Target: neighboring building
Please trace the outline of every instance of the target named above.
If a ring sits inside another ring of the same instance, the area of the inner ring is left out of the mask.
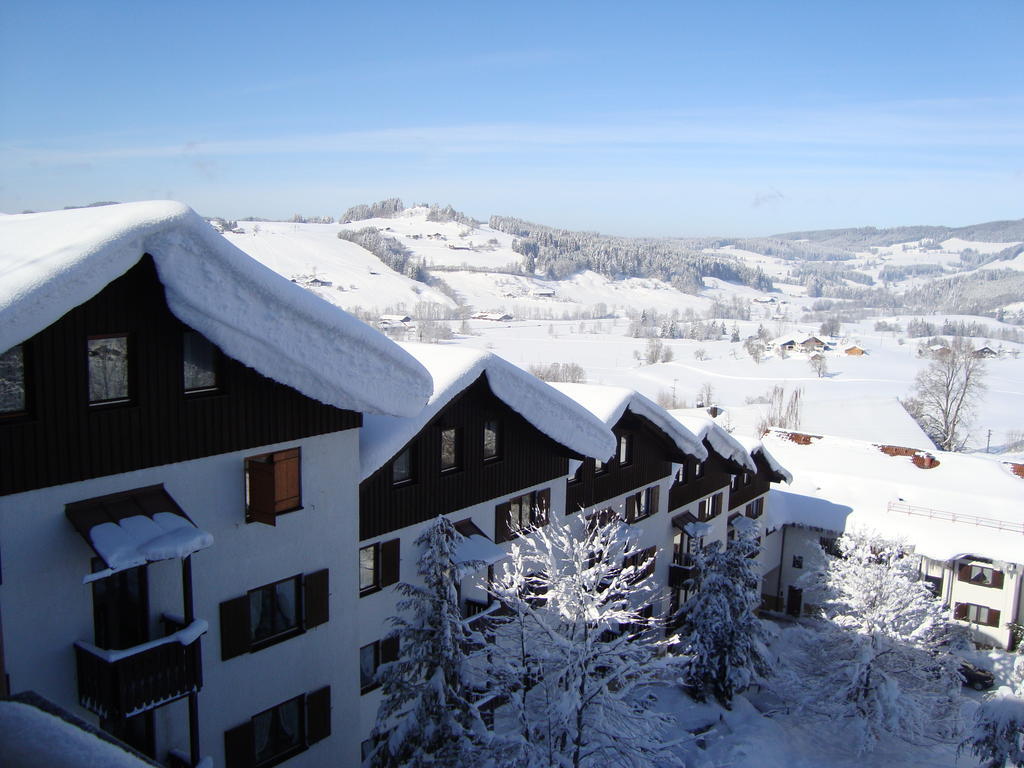
[[[397,613],[397,593],[391,586],[399,581],[416,583],[419,552],[414,542],[431,520],[445,514],[467,538],[462,549],[464,562],[479,560],[491,566],[504,557],[517,525],[544,524],[550,514],[561,514],[566,505],[566,478],[571,460],[579,461],[597,456],[608,458],[615,450],[614,438],[605,424],[554,388],[493,354],[456,346],[409,344],[403,346],[432,373],[435,390],[427,405],[411,418],[366,415],[361,436],[361,463],[359,497],[359,561],[358,610],[358,646],[362,677],[343,693],[360,703],[358,731],[366,741],[376,720],[380,694],[372,677],[378,665],[394,657],[398,649],[385,638],[390,630],[388,619]],[[459,585],[463,611],[468,618],[490,608],[486,569]]]
[[[359,678],[356,644],[359,432],[363,412],[414,414],[428,398],[431,382],[421,365],[382,335],[247,257],[180,203],[141,203],[0,218],[0,557],[2,561],[0,666],[14,692],[33,690],[152,756],[194,766],[205,755],[226,768],[292,759],[290,765],[354,764],[360,747],[350,725],[359,715],[351,693]]]
[[[995,358],[999,356],[999,353],[987,346],[983,346],[973,351],[972,356],[978,358]]]
[[[862,356],[868,353],[866,349],[856,345],[852,345],[854,346],[847,347],[844,351],[845,354],[849,356]]]
[[[800,342],[799,347],[806,352],[820,352],[825,350],[827,344],[822,340],[815,336],[810,336]]]
[[[1024,561],[1024,466],[971,455],[915,449],[856,440],[772,430],[763,442],[798,478],[790,489],[773,491],[767,520],[770,526],[784,528],[778,579],[765,587],[784,609],[796,615],[806,609],[798,578],[820,558],[821,548],[832,549],[838,536],[854,527],[878,531],[887,536],[905,540],[921,558],[921,576],[931,582],[949,612],[949,618],[971,627],[978,643],[1007,648],[1014,642],[1006,623],[1024,621],[1024,590],[1020,579]]]

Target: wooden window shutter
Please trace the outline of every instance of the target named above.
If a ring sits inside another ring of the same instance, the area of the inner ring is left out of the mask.
[[[965,582],[970,582],[971,570],[971,566],[967,565],[960,565],[958,569],[958,580]]]
[[[305,628],[308,629],[326,623],[329,619],[329,569],[325,569],[305,575],[303,581],[303,596],[305,616]]]
[[[996,627],[1000,627],[1000,612],[1001,611],[989,608],[988,611],[988,626]]]
[[[309,693],[306,697],[306,744],[313,744],[331,735],[331,721],[330,714],[331,710],[330,685]]]
[[[380,654],[379,658],[381,664],[398,660],[400,645],[398,635],[390,635],[380,640]]]
[[[278,452],[273,455],[275,494],[274,512],[279,513],[295,509],[301,506],[301,480],[300,457],[299,448]]]
[[[253,726],[251,720],[239,726],[225,731],[224,736],[225,758],[225,768],[252,768],[255,764],[254,737]]]
[[[506,502],[495,506],[495,524],[494,541],[497,543],[505,542],[510,540],[509,518],[511,509],[510,502]]]
[[[276,525],[276,513],[275,474],[274,465],[269,457],[260,457],[245,460],[248,489],[247,521],[253,521],[270,525]]]
[[[649,514],[656,514],[659,510],[660,490],[660,486],[656,485],[651,488],[651,506],[649,510]]]
[[[538,513],[536,525],[541,526],[547,525],[549,520],[550,500],[551,493],[548,487],[537,492],[537,501]]]
[[[638,497],[634,494],[626,498],[626,523],[632,523],[636,521],[638,502]]]
[[[967,604],[963,603],[956,603],[954,610],[954,619],[965,620],[967,619],[968,608]]]
[[[380,586],[385,587],[397,583],[400,577],[400,539],[387,540],[380,544]]]
[[[993,573],[991,586],[998,589],[1002,589],[1004,585],[1004,573],[996,569]]]
[[[250,628],[250,603],[248,595],[220,603],[220,629],[222,660],[226,660],[249,652],[251,643]]]

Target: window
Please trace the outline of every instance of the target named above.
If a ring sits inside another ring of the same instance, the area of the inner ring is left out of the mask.
[[[329,570],[318,571],[281,580],[249,590],[246,594],[220,603],[220,625],[222,660],[257,651],[300,634],[329,621]]]
[[[449,428],[441,430],[440,456],[440,464],[442,472],[453,471],[459,468],[459,430],[455,428]]]
[[[634,494],[626,499],[626,521],[632,523],[650,516],[658,511],[659,493],[659,486],[652,486],[638,493]]]
[[[764,497],[761,497],[752,502],[748,503],[745,508],[745,513],[748,518],[755,519],[759,518],[763,514],[764,506]]]
[[[684,485],[688,480],[687,464],[684,461],[679,467],[676,472],[674,480],[675,484],[680,485]]]
[[[485,461],[494,460],[500,457],[500,423],[498,419],[494,418],[489,418],[484,422],[483,435],[483,457]]]
[[[398,485],[410,483],[414,480],[413,472],[412,451],[410,446],[397,455],[392,463],[392,485]]]
[[[128,335],[122,334],[105,336],[90,336],[87,341],[89,404],[123,403],[129,399],[129,358]]]
[[[276,515],[301,509],[301,489],[300,452],[299,448],[295,448],[247,458],[245,464],[246,521],[276,525]]]
[[[837,538],[833,537],[819,537],[819,544],[824,552],[829,555],[835,557],[841,557],[842,554],[837,542]]]
[[[710,517],[714,518],[722,512],[723,504],[723,493],[718,493],[711,497],[711,504]]]
[[[607,465],[603,461],[595,459],[594,462],[594,468],[595,474],[601,474],[607,471]]]
[[[570,484],[578,483],[581,479],[582,476],[583,462],[580,461],[573,474],[568,477],[567,483]]]
[[[794,555],[792,559],[792,567],[795,569],[803,569],[803,557],[799,555]]]
[[[711,497],[700,501],[698,507],[698,520],[701,522],[706,522],[711,520],[721,513],[722,509],[722,494],[718,493]]]
[[[954,610],[954,618],[984,626],[998,627],[1000,624],[1000,611],[979,605],[967,603],[956,603]]]
[[[302,579],[301,575],[249,591],[250,623],[250,637],[254,645],[281,636],[300,632],[301,588]]]
[[[225,768],[268,768],[281,763],[330,735],[330,686],[315,691],[297,696],[259,713],[241,725],[226,731],[224,735],[225,759]]]
[[[961,564],[958,570],[958,580],[962,582],[966,582],[980,586],[1002,589],[1004,580],[1003,572],[982,566],[975,565]]]
[[[382,664],[398,659],[399,642],[397,636],[391,636],[381,640],[377,640],[360,648],[359,662],[360,666],[360,693],[364,694],[379,687],[379,682],[377,678],[377,671]]]
[[[639,551],[625,557],[623,561],[623,569],[631,568],[635,569],[629,580],[635,584],[654,573],[657,547],[653,546],[643,550]]]
[[[704,473],[704,463],[700,461],[696,461],[694,464],[694,468],[693,475],[695,478],[699,478],[703,477]]]
[[[400,550],[400,539],[394,539],[361,547],[359,551],[359,582],[360,596],[365,596],[397,582],[399,578]]]
[[[618,442],[618,447],[617,456],[618,462],[622,467],[630,464],[632,460],[632,442],[631,435],[627,434],[619,435]]]
[[[217,369],[218,353],[216,347],[200,334],[189,329],[183,333],[183,388],[185,392],[199,392],[215,390],[218,386],[217,377]]]
[[[550,489],[544,489],[514,497],[505,503],[497,505],[495,509],[495,543],[512,540],[522,528],[546,525],[550,506]]]
[[[26,411],[25,368],[24,351],[20,344],[0,354],[0,414],[12,414]]]

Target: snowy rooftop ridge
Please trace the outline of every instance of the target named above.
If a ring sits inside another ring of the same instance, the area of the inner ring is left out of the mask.
[[[761,440],[755,437],[743,435],[737,436],[733,436],[747,451],[752,458],[759,454],[771,471],[777,475],[782,477],[787,484],[793,483],[793,476],[786,468],[782,466],[766,448]]]
[[[610,429],[582,406],[541,380],[492,353],[470,348],[450,345],[405,343],[400,345],[424,366],[433,377],[433,393],[426,406],[410,418],[367,415],[360,431],[361,479],[366,479],[393,457],[411,440],[457,395],[483,375],[495,395],[540,431],[558,443],[584,456],[605,459],[615,452],[615,438]]]
[[[409,415],[416,413],[430,394],[430,378],[422,366],[383,335],[265,267],[228,242],[190,208],[178,202],[156,201],[0,217],[0,351],[7,350],[41,331],[71,309],[87,301],[149,253],[153,257],[172,314],[219,346],[225,353],[269,377],[323,403],[356,411]]]
[[[614,426],[628,409],[633,413],[649,420],[664,432],[683,453],[693,456],[703,461],[707,458],[707,452],[700,438],[662,408],[635,390],[623,387],[589,384],[567,383],[553,383],[552,386],[583,406],[610,427]]]
[[[702,442],[706,440],[713,450],[724,458],[742,466],[752,472],[757,472],[756,466],[746,447],[730,434],[710,416],[695,415],[690,411],[680,409],[667,411],[671,417],[679,422]]]

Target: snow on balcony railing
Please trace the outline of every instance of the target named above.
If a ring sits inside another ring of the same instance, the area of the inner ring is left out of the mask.
[[[1024,535],[1024,523],[1007,521],[962,513],[956,513],[908,504],[900,502],[888,502],[888,511],[970,525],[992,528]]]

